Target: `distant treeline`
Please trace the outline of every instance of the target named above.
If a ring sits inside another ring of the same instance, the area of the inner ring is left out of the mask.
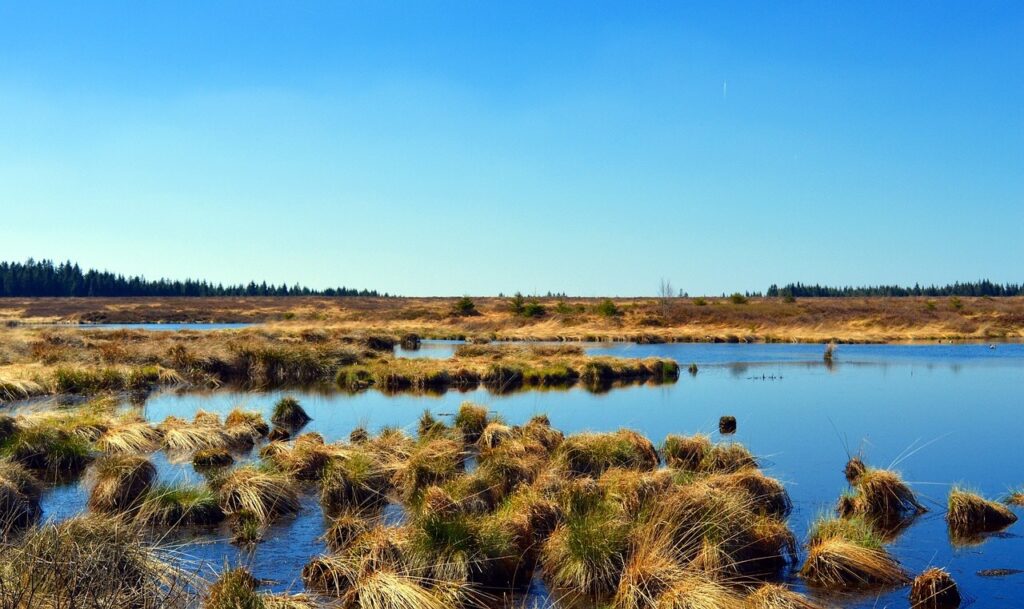
[[[999,284],[986,280],[976,282],[956,283],[943,286],[930,286],[924,287],[916,284],[912,287],[889,285],[853,287],[838,287],[815,285],[807,285],[799,283],[785,285],[781,288],[774,284],[769,287],[766,297],[866,297],[875,296],[898,297],[923,296],[937,297],[948,296],[984,296],[999,297],[1024,295],[1024,284]]]
[[[104,271],[90,270],[83,272],[78,264],[67,262],[56,264],[49,260],[37,261],[30,259],[24,263],[14,262],[0,262],[0,297],[126,297],[169,296],[203,297],[212,296],[383,296],[374,290],[360,290],[344,287],[315,290],[297,284],[290,287],[283,284],[278,286],[252,282],[246,285],[233,285],[213,284],[207,281],[188,279],[184,281],[161,279],[151,281],[139,276],[125,276]]]

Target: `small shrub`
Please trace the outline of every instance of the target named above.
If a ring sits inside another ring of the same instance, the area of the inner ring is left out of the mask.
[[[618,317],[622,315],[621,309],[610,299],[606,299],[597,305],[596,312],[603,317]]]
[[[737,292],[730,295],[730,303],[738,305],[743,305],[748,303],[748,298],[742,294]]]
[[[476,316],[480,314],[476,307],[475,303],[469,296],[464,296],[454,303],[452,311],[455,316]]]

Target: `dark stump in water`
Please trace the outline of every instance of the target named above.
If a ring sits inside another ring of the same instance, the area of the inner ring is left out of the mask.
[[[735,416],[721,416],[719,423],[719,432],[722,434],[734,434],[737,429],[737,422]]]

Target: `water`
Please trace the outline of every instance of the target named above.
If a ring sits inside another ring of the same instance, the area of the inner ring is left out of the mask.
[[[634,428],[658,443],[667,434],[705,432],[717,437],[717,419],[726,413],[738,417],[737,439],[761,457],[766,473],[784,481],[795,503],[790,525],[801,539],[816,516],[831,510],[846,485],[842,472],[848,453],[862,450],[869,465],[897,467],[930,508],[890,548],[913,573],[930,566],[947,567],[975,608],[1015,606],[1024,595],[1024,574],[1000,578],[977,577],[978,569],[1024,568],[1023,522],[975,547],[957,548],[950,545],[943,517],[948,490],[959,482],[991,498],[1002,498],[1012,486],[1024,484],[1024,451],[1019,440],[1024,436],[1024,344],[999,344],[995,350],[985,345],[841,345],[832,368],[821,363],[822,345],[665,344],[593,346],[591,353],[637,356],[656,355],[674,357],[684,368],[693,361],[700,367],[696,377],[685,373],[675,385],[625,387],[595,395],[580,387],[565,391],[536,391],[497,396],[482,390],[438,396],[412,395],[388,396],[372,391],[355,395],[290,392],[249,393],[229,391],[184,394],[154,393],[143,406],[145,417],[158,421],[169,415],[188,417],[198,408],[225,413],[238,404],[269,414],[274,402],[285,393],[298,396],[313,419],[306,430],[322,433],[328,441],[344,439],[357,424],[374,429],[395,424],[411,430],[424,407],[436,413],[453,413],[464,399],[486,404],[513,423],[522,423],[537,413],[548,413],[554,426],[565,432]],[[251,558],[257,576],[277,580],[276,589],[296,588],[302,565],[322,548],[317,540],[324,523],[312,497],[301,515],[276,525]],[[237,549],[226,543],[226,530],[205,535],[200,543],[182,549],[214,567],[239,559]],[[62,516],[80,509],[84,494],[74,486],[51,491],[44,504],[47,515]],[[906,607],[906,589],[878,595],[834,599],[845,607]],[[161,461],[161,476],[196,475],[189,466],[174,466]],[[790,575],[788,579],[799,588],[802,581]]]

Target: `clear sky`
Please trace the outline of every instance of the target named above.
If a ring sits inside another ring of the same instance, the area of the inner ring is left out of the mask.
[[[692,294],[765,289],[770,283],[796,281],[842,284],[1024,279],[1024,2],[619,2],[257,2],[0,2],[0,259],[74,259],[86,266],[144,275],[365,287],[409,295],[564,291],[573,295],[653,294],[663,276]]]

